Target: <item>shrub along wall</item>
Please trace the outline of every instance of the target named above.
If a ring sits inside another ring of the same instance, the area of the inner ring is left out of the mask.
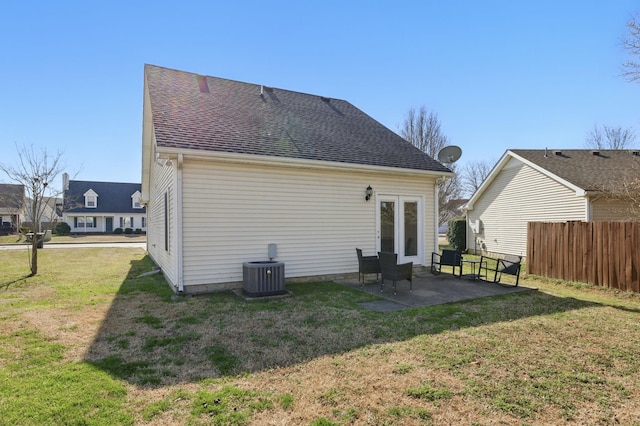
[[[449,220],[448,225],[447,237],[450,245],[454,250],[465,251],[467,247],[466,246],[466,220],[463,216],[463,218],[456,218]]]

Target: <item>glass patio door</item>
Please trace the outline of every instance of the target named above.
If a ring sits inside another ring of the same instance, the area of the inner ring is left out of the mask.
[[[417,264],[423,264],[423,225],[422,201],[420,197],[402,196],[386,196],[382,195],[377,197],[377,245],[378,251],[398,253],[398,262],[402,263],[412,261]]]

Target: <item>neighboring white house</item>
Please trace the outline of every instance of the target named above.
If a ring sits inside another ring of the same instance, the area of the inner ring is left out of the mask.
[[[123,230],[129,229],[139,232],[146,232],[146,208],[141,203],[141,185],[134,183],[122,183],[87,181],[70,180],[65,172],[63,176],[63,194],[62,220],[70,226],[72,233],[110,233],[119,228]]]
[[[429,265],[432,251],[437,248],[437,179],[452,176],[451,171],[346,101],[146,65],[144,87],[142,162],[142,194],[148,208],[147,251],[176,291],[191,293],[214,291],[236,287],[243,280],[243,262],[268,260],[268,246],[273,243],[278,250],[274,260],[284,262],[286,278],[321,277],[357,272],[356,246],[371,256],[378,251],[396,251],[400,261],[413,261],[415,265]]]
[[[467,247],[470,251],[494,254],[510,254],[526,256],[527,222],[608,221],[639,219],[628,201],[622,201],[612,195],[629,183],[640,178],[640,152],[635,150],[525,150],[516,149],[506,151],[481,186],[473,195],[464,208],[467,213]]]

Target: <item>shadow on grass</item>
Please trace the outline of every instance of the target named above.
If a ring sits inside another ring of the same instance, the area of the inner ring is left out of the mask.
[[[117,377],[137,385],[155,387],[254,372],[297,364],[319,357],[343,353],[370,345],[402,341],[424,334],[432,334],[506,321],[513,321],[543,315],[550,315],[600,305],[576,299],[556,297],[536,291],[531,291],[390,312],[375,312],[364,308],[358,304],[380,300],[378,296],[352,287],[331,282],[304,283],[287,285],[293,296],[278,299],[246,301],[230,292],[191,297],[175,298],[161,274],[140,276],[152,268],[151,259],[145,258],[133,263],[85,357],[87,361]]]
[[[21,282],[23,282],[32,276],[31,274],[27,274],[22,277],[6,282],[4,282],[0,283],[0,289],[7,290],[14,284]]]

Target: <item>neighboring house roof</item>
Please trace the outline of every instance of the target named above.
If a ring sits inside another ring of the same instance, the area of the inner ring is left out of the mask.
[[[468,199],[464,198],[466,199],[455,199],[449,200],[446,204],[446,208],[456,212],[461,213],[460,209],[468,202]]]
[[[640,151],[635,149],[627,150],[610,150],[576,149],[559,150],[541,149],[535,150],[514,149],[506,151],[480,187],[473,195],[465,207],[467,209],[472,209],[475,202],[490,185],[495,178],[512,157],[517,159],[559,182],[575,190],[577,194],[600,193],[607,192],[615,189],[617,183],[632,179],[640,178]]]
[[[18,210],[22,209],[24,205],[25,196],[24,187],[23,185],[15,184],[0,184],[0,211],[4,211],[5,213],[12,212],[14,213]]]
[[[418,149],[347,101],[219,78],[206,76],[146,64],[145,71],[157,150],[172,151],[195,150],[264,156],[410,169],[451,174],[450,170]]]
[[[145,212],[145,208],[133,208],[132,199],[132,195],[141,190],[141,184],[137,183],[122,183],[70,180],[64,194],[64,202],[63,213],[141,213]],[[91,208],[85,207],[85,198],[84,194],[90,191],[97,193],[97,204],[95,208]]]

